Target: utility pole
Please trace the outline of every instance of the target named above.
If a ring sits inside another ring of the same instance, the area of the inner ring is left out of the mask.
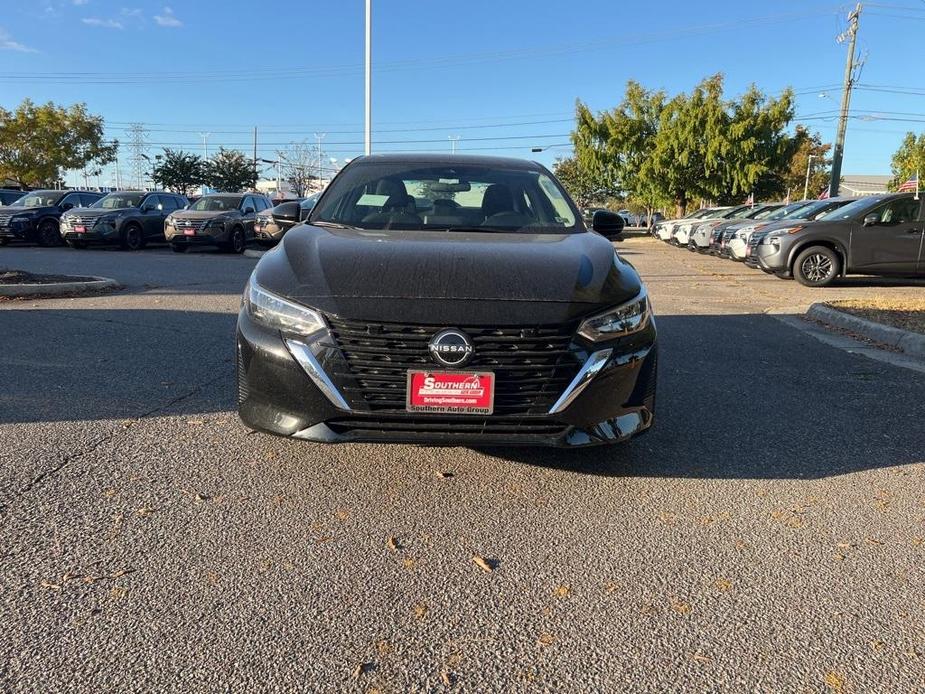
[[[209,132],[200,132],[199,134],[203,141],[203,162],[208,161],[208,139],[212,134]]]
[[[829,198],[838,197],[839,190],[846,132],[852,88],[856,79],[856,42],[862,5],[860,1],[848,16],[849,28],[836,39],[841,43],[848,39],[849,45],[844,76],[844,81],[839,122],[833,152],[831,178],[829,189]]]
[[[254,184],[254,188],[256,191],[256,184],[259,177],[258,166],[257,151],[258,128],[255,125],[253,135],[253,172],[255,181]]]
[[[317,146],[319,181],[319,187],[323,188],[323,165],[322,142],[327,133],[314,133],[314,137],[316,138]]]
[[[371,0],[366,0],[365,5],[365,153],[368,157],[371,153],[371,109],[372,87],[372,77],[371,73],[372,63],[372,35],[371,31],[372,15]]]
[[[814,154],[808,154],[808,162],[805,183],[803,201],[808,199],[809,184],[811,172],[812,161],[814,157]]]

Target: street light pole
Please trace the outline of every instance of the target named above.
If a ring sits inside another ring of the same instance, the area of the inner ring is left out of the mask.
[[[372,85],[371,67],[372,35],[371,31],[372,15],[372,0],[366,0],[365,5],[365,153],[367,156],[371,154],[371,107]]]
[[[317,143],[318,159],[319,187],[323,188],[323,165],[322,142],[323,139],[326,135],[326,133],[314,133]]]
[[[807,172],[806,175],[803,200],[808,200],[808,195],[809,183],[810,179],[812,162],[814,155],[810,154],[808,156]]]

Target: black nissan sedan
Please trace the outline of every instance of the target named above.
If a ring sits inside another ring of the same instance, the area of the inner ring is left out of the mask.
[[[550,172],[539,164],[504,158],[425,155],[375,155],[354,159],[335,177],[304,224],[295,227],[259,261],[245,288],[237,328],[237,378],[239,414],[246,425],[257,430],[318,442],[375,441],[454,445],[495,444],[581,446],[622,441],[647,430],[653,423],[656,386],[656,328],[646,288],[634,268],[613,249],[623,225],[616,213],[597,211],[589,232],[577,208]]]

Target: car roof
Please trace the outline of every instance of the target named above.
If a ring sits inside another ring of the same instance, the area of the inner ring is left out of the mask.
[[[526,170],[542,170],[541,165],[536,162],[520,158],[479,155],[418,153],[386,153],[358,156],[349,163],[396,163],[450,165],[456,164],[503,168],[516,168]]]

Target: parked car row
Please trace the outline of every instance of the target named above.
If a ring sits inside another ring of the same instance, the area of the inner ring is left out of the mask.
[[[268,246],[277,243],[288,230],[305,219],[316,201],[319,194],[300,200],[285,201],[276,206],[264,195],[255,193],[203,195],[192,202],[182,195],[159,191],[120,191],[107,194],[77,190],[37,190],[24,194],[17,190],[18,198],[0,208],[0,246],[16,240],[52,247],[64,243],[73,248],[83,249],[91,245],[117,245],[126,250],[139,250],[150,242],[168,243],[174,251],[184,252],[192,246],[209,245],[240,254],[250,240]]]
[[[678,219],[663,221],[652,226],[651,234],[661,240],[694,251],[741,262],[784,279],[792,278],[807,286],[825,286],[848,274],[886,275],[916,277],[925,276],[925,207],[917,194],[888,194],[855,198],[843,197],[786,204],[777,202],[731,207],[705,208]]]

